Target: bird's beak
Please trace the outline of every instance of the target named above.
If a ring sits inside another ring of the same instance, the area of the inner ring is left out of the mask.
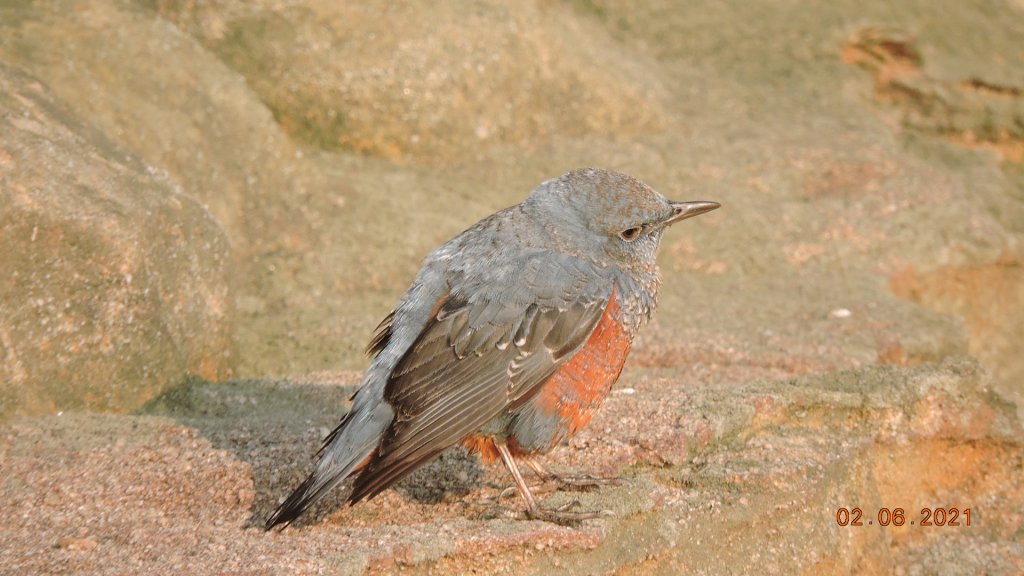
[[[663,224],[670,225],[679,221],[703,214],[721,207],[719,203],[711,201],[691,201],[687,202],[669,202],[675,211]]]

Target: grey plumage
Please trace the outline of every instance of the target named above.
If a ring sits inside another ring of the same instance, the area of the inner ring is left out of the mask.
[[[511,420],[572,356],[582,348],[602,317],[614,293],[618,292],[616,319],[631,335],[653,312],[659,281],[654,257],[662,230],[681,209],[635,179],[609,171],[586,169],[541,183],[524,202],[488,217],[433,251],[392,313],[380,324],[367,349],[373,357],[348,414],[325,440],[315,470],[272,515],[266,527],[291,521],[327,492],[358,471],[349,502],[372,497],[443,450],[480,431]],[[618,235],[630,226],[645,230],[636,242],[622,240]],[[519,415],[520,426],[528,425],[528,415]]]

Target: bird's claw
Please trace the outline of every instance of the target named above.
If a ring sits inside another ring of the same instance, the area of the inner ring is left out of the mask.
[[[574,499],[554,509],[558,512],[564,512],[570,509],[582,505],[578,499]]]
[[[617,477],[605,478],[587,475],[573,476],[562,476],[552,475],[551,480],[558,483],[560,489],[571,491],[576,491],[587,492],[595,490],[603,486],[618,485],[622,484],[622,479]]]
[[[579,525],[582,521],[586,520],[611,517],[614,516],[614,512],[608,510],[592,512],[571,512],[570,509],[577,507],[581,505],[578,500],[575,499],[554,509],[547,509],[538,507],[533,509],[527,509],[526,514],[530,519],[546,521],[563,526],[572,527]]]

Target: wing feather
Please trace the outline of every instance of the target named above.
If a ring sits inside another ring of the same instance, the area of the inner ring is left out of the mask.
[[[559,297],[523,305],[503,299],[501,290],[491,290],[495,298],[470,301],[454,290],[392,372],[383,396],[397,414],[372,459],[356,479],[350,502],[370,498],[445,449],[483,428],[491,420],[531,399],[548,379],[585,343],[602,316],[613,291],[610,286],[579,283],[571,277],[559,290],[547,285],[546,292],[558,292]]]
[[[365,351],[368,356],[373,357],[380,353],[386,347],[391,336],[391,331],[394,318],[395,312],[391,311],[380,323],[375,330],[374,334]]]

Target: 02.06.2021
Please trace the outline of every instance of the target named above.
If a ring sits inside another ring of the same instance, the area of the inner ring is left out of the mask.
[[[902,526],[906,524],[913,526],[949,526],[953,527],[962,526],[971,527],[971,508],[962,509],[955,507],[945,508],[941,507],[931,508],[925,507],[920,510],[921,517],[916,520],[912,519],[908,521],[904,508],[880,508],[877,513],[875,519],[863,519],[863,509],[857,507],[849,508],[841,507],[836,510],[836,521],[839,526],[860,526],[877,524],[883,526]]]

